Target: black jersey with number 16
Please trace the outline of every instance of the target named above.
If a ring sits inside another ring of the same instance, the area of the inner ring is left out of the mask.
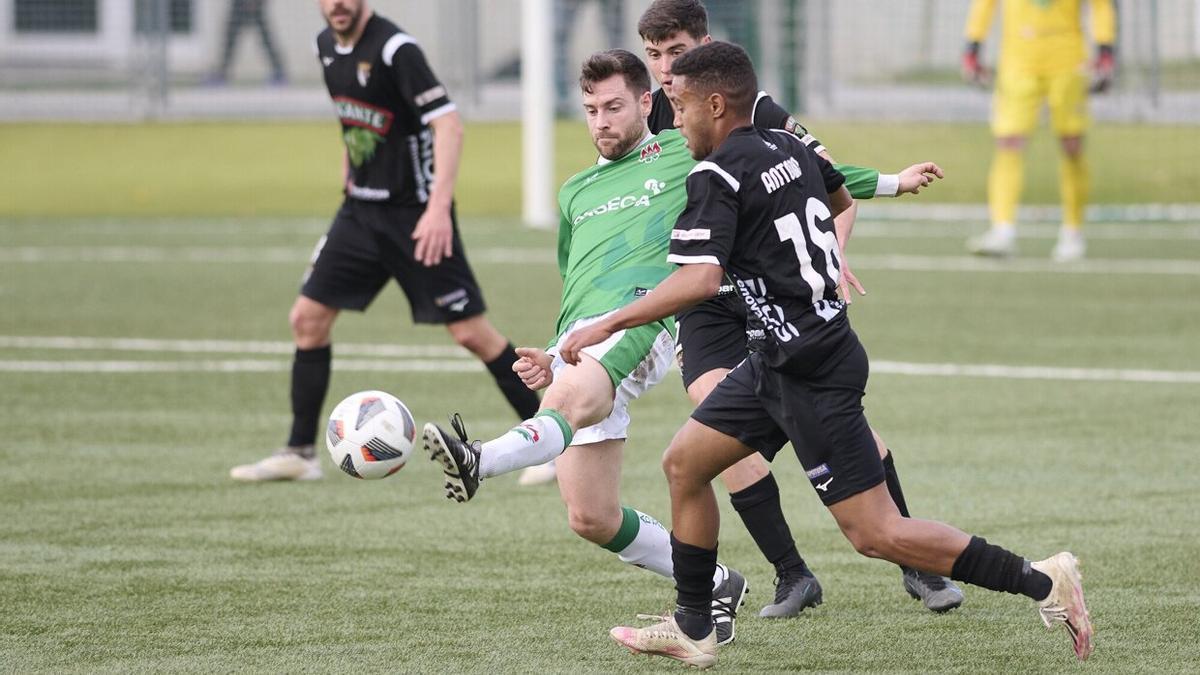
[[[349,49],[337,44],[332,30],[327,28],[317,36],[316,45],[326,84],[342,126],[349,168],[346,190],[347,197],[369,201],[385,201],[416,206],[426,204],[434,180],[433,135],[428,125],[433,119],[456,110],[414,39],[393,23],[375,14],[366,24],[359,40]]]
[[[842,301],[836,296],[841,264],[828,196],[842,185],[845,177],[789,132],[742,127],[734,131],[712,154],[696,165],[687,178],[687,204],[672,232],[669,261],[681,264],[707,263],[721,265],[732,278],[749,311],[765,328],[767,344],[763,351],[769,366],[780,370],[807,372],[841,342],[849,328]]]

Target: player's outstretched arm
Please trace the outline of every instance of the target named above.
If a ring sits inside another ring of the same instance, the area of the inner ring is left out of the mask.
[[[529,347],[517,347],[515,351],[519,358],[514,362],[512,369],[529,389],[536,391],[549,386],[553,380],[553,374],[551,366],[553,359],[548,353],[541,349]]]
[[[673,315],[705,299],[715,296],[724,277],[724,270],[721,266],[709,263],[695,263],[683,265],[656,286],[652,292],[629,304],[602,320],[578,330],[571,334],[561,347],[559,354],[568,364],[577,365],[582,349],[602,342],[618,331],[650,323]]]
[[[908,167],[898,174],[899,182],[897,190],[897,195],[909,193],[918,194],[921,189],[931,184],[936,179],[944,179],[944,171],[936,164],[932,162],[921,162]]]

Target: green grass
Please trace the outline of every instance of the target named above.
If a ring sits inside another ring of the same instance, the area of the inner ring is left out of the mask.
[[[304,123],[217,123],[128,125],[0,124],[0,165],[7,168],[4,194],[0,199],[0,216],[289,216],[328,217],[335,209],[339,194],[342,148],[334,122]],[[992,141],[984,124],[852,124],[818,121],[811,126],[838,160],[894,172],[916,161],[935,160],[947,170],[947,179],[921,197],[927,201],[983,203]],[[1089,141],[1094,184],[1091,196],[1096,203],[1163,203],[1194,200],[1194,186],[1200,183],[1200,165],[1193,159],[1200,142],[1200,126],[1102,125],[1095,126]],[[460,214],[510,217],[520,213],[520,139],[517,124],[469,124],[458,197]],[[1044,129],[1035,135],[1027,158],[1025,203],[1057,203],[1056,143]],[[595,159],[583,122],[560,122],[555,128],[555,175],[560,182]]]
[[[288,424],[286,372],[153,374],[22,373],[5,366],[0,398],[6,430],[0,452],[0,671],[13,673],[204,672],[658,672],[668,664],[631,658],[606,639],[608,627],[669,606],[672,585],[572,536],[555,489],[519,489],[511,478],[489,480],[475,503],[457,507],[441,498],[439,472],[419,456],[392,479],[360,483],[335,472],[312,484],[239,485],[227,480],[227,469],[278,444]],[[869,418],[893,448],[913,513],[946,520],[1034,558],[1068,547],[1081,557],[1098,640],[1088,672],[1186,672],[1199,664],[1200,554],[1195,411],[1200,409],[1200,385],[914,377],[875,373],[866,402]],[[325,227],[324,216],[302,219],[0,219],[0,255],[20,250],[103,253],[106,247],[135,247],[167,256],[158,262],[3,262],[0,266],[0,334],[288,341],[286,316],[308,248]],[[905,272],[859,269],[871,293],[851,308],[855,325],[874,360],[1199,371],[1200,277],[1003,272]],[[855,555],[808,487],[796,462],[784,452],[775,465],[792,531],[826,589],[825,604],[799,619],[773,622],[753,618],[771,594],[771,572],[722,496],[722,558],[747,573],[753,588],[736,645],[721,652],[721,671],[1080,672],[1063,633],[1043,631],[1026,599],[968,588],[966,606],[946,616],[933,616],[903,594],[895,567]],[[554,235],[522,229],[509,219],[465,218],[464,232],[498,326],[518,343],[541,344],[551,329],[559,287],[553,264],[493,263],[489,252],[516,249],[550,256]],[[460,409],[475,436],[491,437],[512,422],[485,374],[334,372],[328,404],[357,389],[382,388],[403,397],[421,423]],[[690,409],[673,374],[635,406],[622,487],[624,502],[665,519],[670,509],[657,457]],[[400,293],[389,287],[366,315],[348,314],[338,324],[335,347],[351,343],[448,344],[443,329],[411,326]],[[286,368],[288,356],[0,348],[0,363],[95,360],[172,361],[266,359]],[[1153,246],[1130,239],[1093,241],[1097,258],[1197,258],[1196,241],[1181,235]],[[856,240],[855,252],[959,256],[961,241],[880,236]],[[277,262],[188,262],[188,250],[225,253],[285,252]],[[1041,257],[1050,243],[1030,240],[1024,249]]]

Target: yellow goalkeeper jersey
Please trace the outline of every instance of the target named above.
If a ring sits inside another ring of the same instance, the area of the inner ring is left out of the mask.
[[[1090,23],[1093,40],[1099,45],[1112,45],[1115,38],[1115,14],[1112,0],[1000,0],[1003,6],[1002,37],[999,64],[1000,69],[1014,69],[1034,73],[1053,73],[1078,69],[1087,59],[1086,43],[1083,32],[1082,4],[1086,1],[1090,6]],[[973,0],[966,29],[966,36],[969,41],[982,42],[987,36],[998,0]]]

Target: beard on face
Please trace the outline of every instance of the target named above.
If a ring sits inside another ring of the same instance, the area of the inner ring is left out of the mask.
[[[359,22],[361,15],[361,5],[355,8],[348,7],[344,5],[339,5],[326,16],[326,21],[330,28],[340,35],[344,36],[352,33]],[[335,11],[341,17],[348,17],[349,21],[344,31],[338,31],[333,25],[333,19]]]
[[[643,133],[642,124],[632,125],[627,129],[615,133],[610,131],[599,138],[594,138],[594,143],[600,155],[604,158],[610,160],[619,159],[629,152],[641,140]],[[601,147],[600,140],[616,140],[615,145],[608,146],[607,150]]]

